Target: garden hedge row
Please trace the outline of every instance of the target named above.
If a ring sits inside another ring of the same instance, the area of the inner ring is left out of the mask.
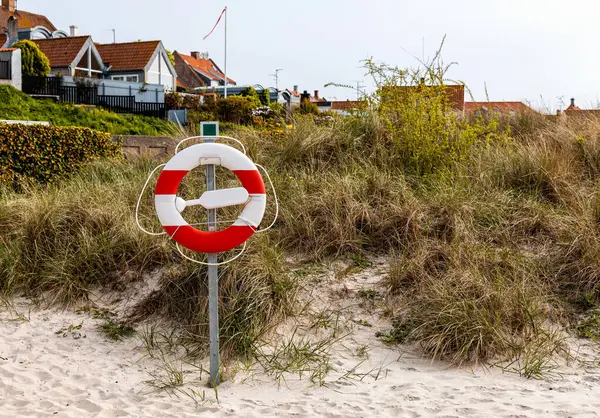
[[[110,134],[79,127],[61,127],[37,125],[5,124],[0,124],[0,181],[10,182],[20,177],[30,178],[45,183],[50,182],[56,178],[63,177],[72,173],[84,163],[97,158],[118,158],[122,156],[121,144],[114,141]]]

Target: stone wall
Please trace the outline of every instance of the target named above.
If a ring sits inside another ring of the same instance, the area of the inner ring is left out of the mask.
[[[134,158],[142,156],[145,156],[158,159],[167,156],[172,156],[175,151],[175,147],[179,141],[175,138],[167,137],[141,136],[134,136],[121,135],[117,136],[114,136],[115,140],[121,139],[123,151],[127,158]]]

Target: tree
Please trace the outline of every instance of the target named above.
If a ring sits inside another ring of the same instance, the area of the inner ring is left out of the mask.
[[[252,87],[248,87],[248,88],[244,90],[241,92],[241,96],[247,99],[249,103],[251,103],[254,108],[261,106],[261,101],[257,91]]]
[[[270,92],[268,88],[263,88],[262,92],[259,95],[260,100],[262,105],[267,106],[270,104]]]
[[[21,40],[13,45],[14,48],[18,48],[21,50],[22,68],[22,74],[25,76],[31,76],[46,77],[49,73],[51,69],[49,60],[45,54],[40,49],[37,44],[29,40]]]

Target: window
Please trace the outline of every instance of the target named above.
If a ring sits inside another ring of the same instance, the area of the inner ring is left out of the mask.
[[[139,80],[138,75],[122,75],[118,76],[112,76],[111,79],[117,81],[136,82],[140,81]]]

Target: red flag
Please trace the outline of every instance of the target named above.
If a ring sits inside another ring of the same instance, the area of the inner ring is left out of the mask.
[[[226,12],[227,11],[227,7],[225,7],[219,17],[216,23],[212,29],[203,39],[204,40],[210,36],[214,31],[218,25],[221,20],[223,16]]]

